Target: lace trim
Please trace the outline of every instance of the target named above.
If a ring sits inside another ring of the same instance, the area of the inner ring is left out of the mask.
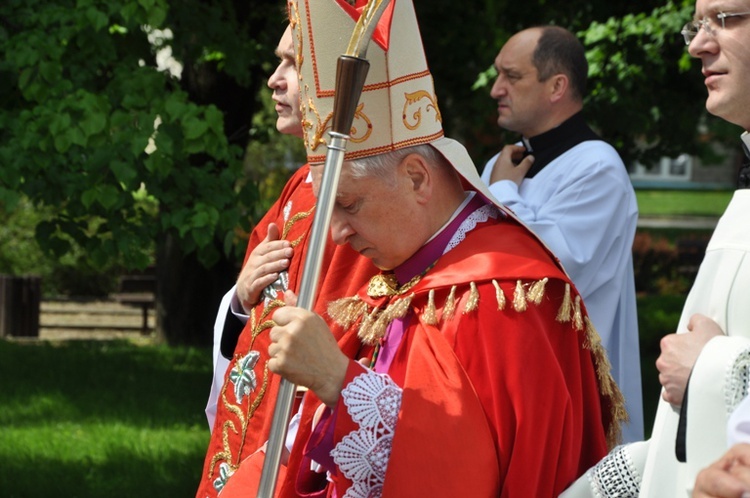
[[[455,233],[445,249],[444,254],[455,248],[460,243],[465,239],[467,233],[475,229],[478,224],[486,222],[490,218],[496,219],[499,215],[499,211],[497,207],[493,205],[487,204],[478,209],[472,213],[464,220]]]
[[[739,354],[732,364],[732,366],[727,373],[728,377],[726,381],[727,388],[725,392],[725,405],[727,412],[727,417],[729,417],[738,405],[750,392],[750,350],[746,349]]]
[[[351,417],[360,427],[342,439],[331,452],[332,458],[345,477],[353,482],[353,486],[349,488],[343,498],[373,498],[381,496],[384,479],[391,452],[392,442],[401,402],[402,390],[388,376],[370,371],[357,376],[342,392],[343,400]]]
[[[586,473],[594,498],[638,498],[642,477],[634,465],[626,445],[622,445],[615,448],[594,467]]]

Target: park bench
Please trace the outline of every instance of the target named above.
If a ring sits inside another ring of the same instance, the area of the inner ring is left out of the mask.
[[[155,275],[143,274],[136,275],[124,275],[120,277],[118,292],[111,294],[112,299],[120,303],[133,306],[140,307],[142,311],[142,322],[141,333],[146,335],[149,331],[148,320],[148,313],[149,309],[155,307],[156,283]]]

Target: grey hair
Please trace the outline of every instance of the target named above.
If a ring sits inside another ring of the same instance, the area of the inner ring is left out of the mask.
[[[396,166],[406,157],[411,154],[416,154],[422,156],[426,162],[434,167],[444,167],[451,168],[448,162],[440,152],[429,144],[420,144],[377,155],[356,159],[348,162],[351,168],[351,173],[354,178],[359,179],[366,177],[371,177],[379,179],[391,187],[395,187],[396,183]]]

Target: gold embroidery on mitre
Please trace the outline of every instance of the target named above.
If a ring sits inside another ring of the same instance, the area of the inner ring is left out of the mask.
[[[477,286],[474,282],[470,282],[470,291],[468,299],[464,310],[464,314],[474,311],[478,308],[479,300],[479,294]]]
[[[296,2],[288,2],[289,14],[289,23],[293,34],[296,38],[295,62],[298,76],[301,80],[302,76],[301,70],[304,61],[303,52],[303,38],[302,31],[296,27],[302,22]]]
[[[586,332],[584,347],[591,350],[596,367],[596,371],[599,382],[600,391],[602,395],[610,399],[612,419],[610,425],[607,429],[607,445],[610,450],[621,443],[621,424],[629,422],[629,416],[625,407],[625,402],[624,397],[611,374],[611,365],[608,358],[607,352],[601,342],[601,338],[592,323],[588,317],[585,318]]]
[[[402,116],[402,120],[405,127],[412,131],[416,130],[421,124],[422,118],[422,109],[426,112],[435,111],[435,122],[442,122],[442,117],[436,102],[436,98],[428,92],[424,90],[404,94],[405,100]],[[413,124],[409,123],[408,108],[413,105],[418,103],[424,99],[428,99],[428,103],[422,103],[412,114],[411,118],[415,121]]]
[[[442,316],[444,320],[449,320],[453,318],[455,313],[456,307],[456,302],[455,295],[457,287],[456,285],[453,285],[447,298],[444,307]]]
[[[566,282],[565,287],[565,291],[563,301],[557,314],[556,321],[560,323],[564,323],[569,322],[571,318],[572,304],[571,291],[570,284]]]
[[[581,308],[581,297],[576,295],[575,303],[573,320],[575,329],[579,331],[583,329],[583,320]]]
[[[537,305],[541,304],[544,294],[545,286],[549,279],[545,277],[541,280],[535,282],[531,287],[527,295],[527,300]]]
[[[430,289],[428,296],[428,303],[421,317],[423,322],[428,325],[437,325],[438,321],[437,316],[437,311],[435,303],[435,293],[434,289]]]
[[[498,310],[504,310],[506,303],[506,299],[503,291],[498,282],[493,278],[492,283],[495,288],[496,298],[498,306]]]
[[[527,303],[525,294],[525,290],[521,281],[522,280],[517,280],[513,298],[513,307],[517,312],[521,312],[526,311],[527,307]]]
[[[310,92],[309,85],[304,84],[304,98],[300,98],[300,105],[302,117],[302,125],[304,132],[304,140],[306,148],[310,151],[316,151],[320,145],[325,145],[326,141],[323,137],[325,133],[328,121],[332,113],[326,118],[325,122],[321,120],[320,114],[318,111],[313,98],[309,97]],[[315,119],[314,123],[311,119],[311,115]]]
[[[371,120],[363,111],[364,103],[360,103],[356,109],[353,123],[351,128],[349,140],[354,143],[361,143],[366,141],[373,133],[373,125]],[[359,120],[364,121],[364,132],[360,133],[359,129],[356,125]]]

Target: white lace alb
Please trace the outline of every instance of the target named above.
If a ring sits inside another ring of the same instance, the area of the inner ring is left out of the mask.
[[[381,496],[386,471],[391,452],[392,442],[402,396],[402,389],[386,375],[369,370],[354,378],[341,393],[348,412],[359,429],[345,436],[331,452],[332,458],[345,477],[353,482],[353,486],[349,488],[343,498],[372,498]]]

